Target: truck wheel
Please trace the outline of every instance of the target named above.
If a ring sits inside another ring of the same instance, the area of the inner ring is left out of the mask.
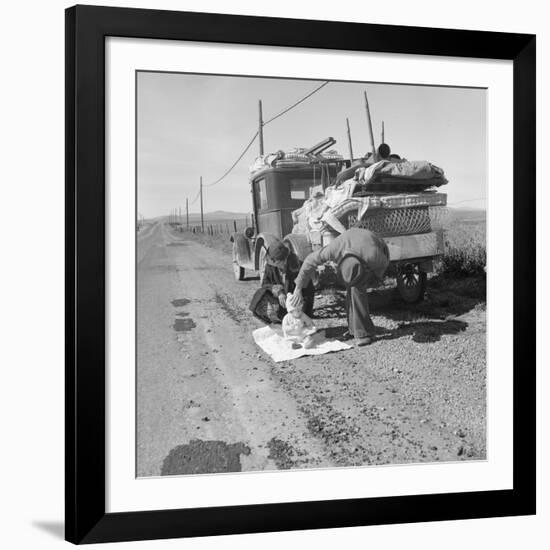
[[[236,245],[236,243],[233,243],[232,265],[235,278],[238,282],[244,280],[245,273],[245,269],[239,265],[238,260]]]
[[[427,273],[421,270],[417,264],[407,264],[402,266],[398,267],[396,278],[397,282],[397,287],[399,294],[404,301],[408,303],[415,303],[423,299],[426,290],[427,282]]]

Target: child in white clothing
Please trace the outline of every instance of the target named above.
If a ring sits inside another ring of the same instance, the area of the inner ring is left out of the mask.
[[[302,305],[301,303],[296,306],[290,304],[289,301],[293,294],[287,294],[286,306],[287,312],[282,321],[282,328],[285,339],[289,340],[296,344],[300,344],[305,348],[310,348],[315,344],[312,336],[317,330],[312,321],[302,310]]]

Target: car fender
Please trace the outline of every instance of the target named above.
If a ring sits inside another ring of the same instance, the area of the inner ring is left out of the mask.
[[[262,247],[268,248],[274,242],[282,240],[275,235],[268,233],[259,233],[256,237],[254,247],[254,267],[257,271],[259,268],[259,262],[260,254]]]
[[[242,233],[232,233],[230,237],[230,242],[234,243],[233,249],[235,258],[239,265],[246,265],[251,263],[251,259],[250,246],[249,239]]]

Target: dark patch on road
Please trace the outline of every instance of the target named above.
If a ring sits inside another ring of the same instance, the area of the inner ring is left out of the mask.
[[[187,312],[181,312],[176,314],[177,317],[185,317],[189,316],[189,313]]]
[[[196,327],[195,323],[192,319],[188,318],[180,318],[175,320],[175,322],[173,326],[174,330],[178,332],[182,332],[189,331]]]
[[[278,469],[290,469],[296,466],[296,459],[298,455],[302,455],[305,453],[300,453],[295,450],[294,447],[287,442],[274,437],[267,444],[270,451],[268,457],[274,461]]]
[[[190,243],[184,241],[180,241],[178,242],[171,242],[166,245],[168,246],[186,246]]]
[[[175,299],[170,303],[175,307],[183,307],[190,303],[190,300],[188,299]]]
[[[184,445],[180,445],[171,450],[163,462],[161,470],[161,476],[230,472],[239,472],[243,470],[240,460],[240,454],[250,455],[250,448],[241,442],[229,444],[223,441],[215,440],[206,441],[195,439]]]
[[[230,319],[236,323],[240,323],[242,320],[242,311],[239,317],[239,312],[235,306],[231,306],[224,297],[217,293],[216,293],[215,297],[215,301],[227,315]]]

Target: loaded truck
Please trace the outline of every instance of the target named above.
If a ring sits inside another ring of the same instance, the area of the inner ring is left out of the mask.
[[[251,227],[231,235],[233,268],[236,280],[244,280],[246,271],[259,272],[262,278],[266,260],[266,249],[274,239],[282,239],[301,261],[317,248],[325,245],[345,228],[362,227],[372,230],[384,239],[388,246],[390,259],[387,275],[395,277],[399,294],[405,302],[413,303],[422,299],[425,293],[428,273],[434,270],[434,262],[444,254],[443,224],[446,211],[446,194],[439,192],[438,187],[447,182],[441,170],[426,162],[411,163],[391,153],[389,146],[384,143],[364,159],[345,159],[334,151],[327,151],[336,141],[332,138],[328,138],[313,147],[261,156],[251,170],[250,183],[253,213]],[[319,232],[311,232],[300,216],[305,204],[315,195],[320,196],[330,187],[355,177],[360,173],[368,175],[368,179],[359,180],[352,195],[330,210],[336,221],[340,231],[325,223]],[[314,282],[319,289],[337,284],[335,276],[335,266],[327,265],[321,267]]]

